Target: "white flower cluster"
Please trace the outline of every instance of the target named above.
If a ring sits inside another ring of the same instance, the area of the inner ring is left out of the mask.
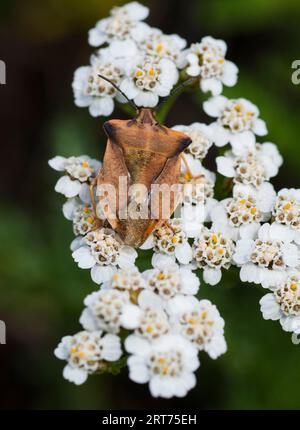
[[[256,138],[267,134],[267,129],[256,106],[244,98],[230,99],[220,95],[223,85],[233,86],[237,79],[237,66],[225,59],[226,44],[209,36],[185,50],[186,42],[177,35],[166,35],[142,22],[148,15],[148,9],[135,1],[113,9],[109,17],[98,22],[89,34],[89,43],[98,49],[89,66],[77,70],[73,84],[76,105],[89,107],[91,115],[110,115],[114,106],[113,99],[125,102],[112,86],[97,75],[102,74],[113,81],[138,106],[155,107],[160,98],[169,95],[179,76],[179,71],[198,79],[203,92],[211,91],[212,97],[203,103],[204,111],[215,120],[209,125],[196,122],[190,125],[176,125],[174,129],[185,133],[193,141],[181,156],[181,171],[180,182],[183,186],[183,201],[172,219],[160,223],[141,248],[153,251],[151,268],[141,273],[136,266],[137,251],[124,243],[115,231],[97,218],[89,189],[99,170],[101,163],[86,156],[65,158],[56,156],[49,163],[51,167],[64,173],[54,189],[68,198],[62,209],[65,217],[72,221],[75,238],[71,245],[73,259],[82,269],[90,269],[92,279],[101,289],[86,297],[80,322],[84,330],[73,336],[65,336],[55,352],[57,357],[68,361],[64,371],[65,378],[78,384],[84,382],[89,374],[106,371],[123,356],[122,347],[129,356],[127,362],[131,379],[138,383],[148,383],[152,395],[168,398],[174,396],[183,397],[195,384],[195,372],[199,365],[198,351],[205,351],[213,360],[225,352],[224,322],[215,306],[209,300],[197,298],[200,282],[196,274],[202,271],[204,283],[218,285],[225,270],[235,267],[239,268],[241,281],[259,284],[270,291],[259,301],[264,319],[279,320],[284,330],[300,334],[300,190],[284,189],[276,193],[270,179],[276,176],[283,161],[275,144],[268,142],[258,143]],[[215,200],[216,174],[204,167],[205,159],[212,146],[219,147],[229,146],[216,159],[217,171],[224,184],[222,201]]]
[[[186,49],[187,42],[176,34],[166,35],[161,30],[149,26],[143,21],[149,14],[148,8],[136,2],[131,2],[123,6],[113,8],[109,17],[98,21],[95,27],[89,31],[89,44],[98,50],[91,56],[89,65],[80,67],[75,71],[73,85],[75,104],[79,107],[88,107],[90,113],[93,117],[102,116],[108,116],[113,112],[115,100],[121,103],[125,101],[111,84],[102,79],[99,75],[105,76],[117,85],[137,106],[154,107],[158,104],[159,98],[168,96],[179,78],[180,71],[184,71],[187,76],[191,76],[198,80],[203,92],[211,91],[213,95],[221,94],[223,85],[232,86],[236,83],[238,70],[233,63],[225,59],[226,45],[224,41],[208,37],[203,38],[201,42],[193,44]]]
[[[199,351],[205,351],[211,358],[215,359],[225,352],[227,348],[224,336],[224,322],[215,306],[208,300],[199,300],[194,296],[198,291],[200,282],[190,269],[164,263],[142,273],[135,267],[130,269],[120,269],[107,281],[102,284],[100,290],[88,295],[84,301],[85,307],[80,318],[80,322],[84,330],[73,336],[64,337],[55,351],[56,357],[68,361],[63,373],[66,379],[77,384],[84,383],[88,375],[103,371],[108,366],[122,357],[120,335],[125,329],[133,332],[126,338],[124,347],[129,356],[127,362],[131,379],[138,383],[148,383],[152,395],[168,398],[175,396],[182,397],[196,384],[195,371],[200,365],[198,355]]]

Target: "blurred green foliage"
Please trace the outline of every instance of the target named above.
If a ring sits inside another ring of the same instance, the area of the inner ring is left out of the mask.
[[[42,60],[45,79],[28,81],[31,91],[41,84],[44,108],[39,118],[38,133],[39,145],[34,145],[34,139],[26,149],[29,161],[34,157],[34,163],[24,162],[24,170],[29,176],[26,189],[19,183],[14,192],[8,185],[1,203],[0,230],[0,268],[1,282],[0,319],[6,320],[8,333],[7,346],[0,346],[1,370],[0,374],[2,390],[0,407],[17,408],[63,408],[78,409],[107,408],[190,407],[216,409],[264,409],[299,408],[300,402],[298,394],[300,347],[292,344],[290,334],[283,332],[277,322],[264,321],[259,310],[259,299],[265,292],[256,286],[240,283],[237,269],[226,273],[220,285],[213,287],[202,284],[200,295],[214,301],[225,319],[228,353],[214,362],[202,354],[197,386],[186,399],[165,401],[150,399],[146,386],[139,386],[128,381],[126,368],[118,378],[111,375],[91,377],[84,386],[76,387],[63,380],[61,374],[63,363],[55,359],[52,352],[62,335],[74,333],[80,329],[78,321],[84,297],[96,287],[90,279],[88,271],[79,270],[72,261],[69,246],[73,236],[69,222],[63,219],[61,208],[64,199],[54,193],[53,188],[58,176],[47,165],[47,159],[56,154],[75,155],[86,153],[93,157],[102,157],[105,142],[100,121],[91,118],[86,111],[72,106],[71,73],[63,70],[66,62],[73,68],[88,61],[89,48],[84,46],[87,31],[96,20],[106,15],[112,5],[125,2],[102,0],[79,1],[29,0],[25,2],[17,1],[1,1],[1,15],[3,30],[11,37],[25,39],[30,47],[41,49],[50,60],[46,63],[43,56],[36,55],[34,67],[38,68]],[[300,9],[298,0],[253,0],[167,1],[163,3],[153,0],[145,3],[152,9],[150,22],[168,32],[178,32],[192,42],[208,34],[228,40],[229,56],[240,68],[240,77],[237,87],[225,90],[225,95],[248,98],[258,105],[269,128],[268,140],[276,142],[286,161],[274,183],[277,188],[285,186],[300,187],[299,134],[300,88],[291,83],[291,62],[300,55]],[[200,99],[191,100],[184,96],[172,109],[167,123],[187,123],[204,119]],[[47,94],[49,84],[58,80],[57,94]],[[147,267],[147,254],[139,259],[139,267]],[[70,52],[65,51],[67,44],[76,44]],[[59,75],[50,67],[60,70]],[[76,59],[70,56],[76,52]]]

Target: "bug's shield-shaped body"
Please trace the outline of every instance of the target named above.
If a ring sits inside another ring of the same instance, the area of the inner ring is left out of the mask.
[[[159,224],[170,217],[174,211],[180,198],[180,192],[176,192],[176,187],[179,183],[180,171],[180,154],[192,141],[183,133],[172,130],[157,123],[150,109],[141,109],[137,118],[130,120],[110,120],[103,125],[108,138],[103,164],[97,178],[97,194],[99,198],[99,203],[108,221],[127,245],[139,247]],[[132,214],[132,209],[140,209],[140,216],[136,216],[136,212]],[[166,196],[167,191],[172,186],[172,191]],[[123,185],[119,185],[122,177]],[[109,190],[115,190],[114,194]]]

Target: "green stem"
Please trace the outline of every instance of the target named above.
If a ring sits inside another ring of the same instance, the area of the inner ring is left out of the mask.
[[[131,117],[135,117],[136,115],[136,113],[132,106],[131,106],[127,103],[122,103],[118,102],[117,105],[120,110],[127,114]]]

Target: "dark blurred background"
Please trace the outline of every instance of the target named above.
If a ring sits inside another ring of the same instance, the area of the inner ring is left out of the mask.
[[[224,276],[224,281],[217,287],[202,286],[200,296],[211,299],[218,307],[226,322],[227,354],[214,361],[201,354],[201,367],[198,372],[198,385],[184,400],[152,400],[146,386],[134,384],[128,380],[126,367],[119,376],[90,377],[85,385],[77,387],[65,381],[61,374],[64,363],[54,358],[53,350],[63,334],[74,334],[80,329],[78,318],[81,311],[83,298],[97,286],[90,280],[89,272],[76,268],[69,251],[69,244],[73,237],[70,223],[63,218],[60,208],[65,198],[55,194],[53,188],[58,176],[47,166],[47,160],[57,154],[68,156],[86,153],[93,157],[101,157],[105,143],[101,119],[92,119],[87,110],[74,107],[71,86],[73,72],[78,66],[87,64],[92,51],[87,42],[87,31],[114,6],[125,2],[114,0],[0,0],[0,58],[7,64],[7,85],[0,85],[1,194],[0,237],[0,318],[7,324],[7,345],[0,345],[0,408],[78,409],[195,407],[199,409],[259,409],[300,408],[300,346],[292,344],[290,334],[283,332],[278,322],[264,321],[259,310],[259,299],[265,293],[262,288],[240,283],[237,272],[233,270]],[[276,142],[286,161],[274,183],[277,189],[285,186],[300,187],[300,87],[291,83],[291,63],[300,57],[300,0],[163,0],[144,1],[151,9],[149,24],[160,28],[167,33],[178,33],[190,42],[199,41],[202,36],[209,35],[226,40],[229,50],[227,57],[240,67],[238,86],[224,92],[227,96],[248,98],[260,107],[262,118],[267,121],[269,132],[267,140]],[[205,120],[199,100],[182,95],[168,116],[167,126]],[[123,113],[116,111],[115,116],[124,117]]]

